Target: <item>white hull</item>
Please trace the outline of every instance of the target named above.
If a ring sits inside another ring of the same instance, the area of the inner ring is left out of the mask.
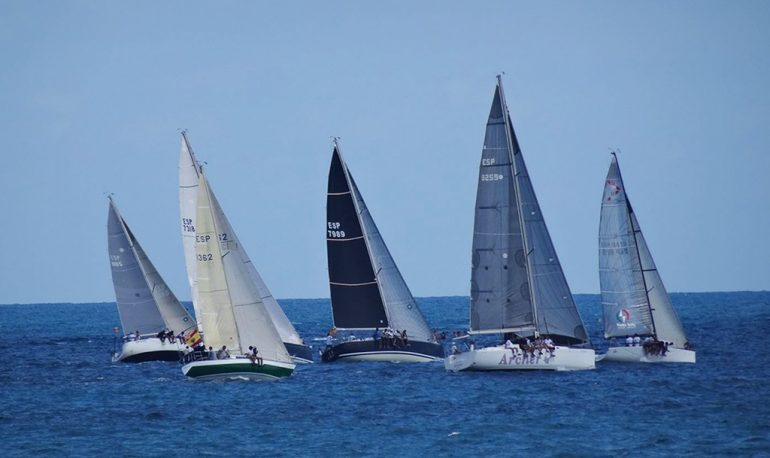
[[[201,380],[276,380],[291,375],[295,367],[294,363],[286,363],[266,360],[260,365],[251,363],[251,360],[247,358],[231,358],[220,360],[208,360],[196,361],[186,364],[182,367],[182,371],[185,376]]]
[[[566,371],[595,369],[595,352],[591,349],[579,349],[557,346],[552,354],[547,351],[535,351],[534,355],[525,354],[517,347],[513,353],[510,349],[500,347],[489,347],[451,355],[445,358],[445,368],[453,372],[469,370],[474,371],[521,370],[543,370]]]
[[[167,340],[161,342],[159,338],[148,338],[137,341],[130,341],[124,342],[120,353],[113,355],[112,362],[155,360],[159,359],[174,360],[178,359],[178,353],[184,351],[186,345],[178,342],[172,343]]]
[[[430,362],[440,359],[427,355],[416,353],[393,351],[383,351],[381,352],[371,352],[351,353],[339,356],[338,361],[358,361],[381,362]]]
[[[639,346],[624,347],[610,347],[604,355],[597,355],[597,361],[632,362],[655,363],[696,363],[696,353],[691,350],[669,347],[665,356],[645,354],[643,347]]]

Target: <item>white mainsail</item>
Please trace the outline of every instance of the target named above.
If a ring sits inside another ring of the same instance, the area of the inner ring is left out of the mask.
[[[201,172],[198,190],[196,220],[196,273],[200,318],[205,332],[204,336],[206,344],[215,348],[227,346],[231,353],[248,353],[248,346],[256,346],[263,357],[276,361],[291,362],[290,357],[261,299],[257,286],[249,272],[250,260],[238,241],[233,230],[209,187],[205,177]]]
[[[179,162],[179,196],[181,220],[181,230],[188,276],[192,296],[192,300],[196,313],[196,317],[200,315],[197,305],[196,262],[196,213],[199,182],[202,173],[202,169],[195,156],[185,133],[183,131]],[[259,293],[260,298],[283,342],[304,345],[300,336],[276,300],[272,295],[264,281],[252,263],[249,261],[247,268],[250,276]],[[233,241],[240,246],[239,240],[235,239]],[[206,332],[204,325],[200,327]]]

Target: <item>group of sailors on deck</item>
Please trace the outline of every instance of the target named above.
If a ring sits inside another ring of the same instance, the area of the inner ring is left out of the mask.
[[[376,343],[377,349],[392,348],[406,348],[409,344],[406,329],[399,331],[395,330],[388,326],[380,333],[379,328],[376,328],[372,336],[373,339]]]
[[[536,335],[533,341],[526,337],[519,338],[516,344],[512,343],[511,337],[507,338],[503,346],[511,351],[513,356],[517,356],[517,349],[521,351],[523,356],[530,356],[534,357],[537,350],[539,357],[545,351],[549,352],[552,357],[556,348],[556,347],[553,341],[550,337]]]
[[[659,341],[656,337],[648,336],[643,341],[639,335],[635,334],[634,336],[627,336],[626,341],[626,347],[642,346],[643,350],[646,355],[661,356],[665,356],[668,351],[668,347],[671,343],[663,341]]]
[[[202,342],[193,347],[186,346],[183,352],[182,357],[185,363],[194,361],[207,360],[222,360],[231,358],[231,355],[227,347],[223,345],[221,349],[215,351],[211,345],[207,348]],[[249,346],[248,351],[244,356],[251,360],[252,364],[263,366],[263,358],[260,356],[256,346]]]

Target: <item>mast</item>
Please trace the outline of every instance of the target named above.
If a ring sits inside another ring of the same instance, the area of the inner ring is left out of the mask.
[[[522,212],[521,194],[519,189],[518,174],[514,157],[516,153],[513,147],[511,135],[509,114],[506,99],[504,93],[501,76],[498,73],[497,77],[502,105],[502,109],[506,132],[506,137],[508,144],[509,152],[509,156],[511,163],[517,207],[517,213],[521,229],[523,239],[526,267],[528,287],[530,294],[534,328],[535,328],[535,336],[539,335],[536,296],[533,287],[532,269],[530,263],[530,256],[531,252],[529,248],[526,225]]]
[[[389,325],[393,322],[392,321],[386,300],[382,290],[382,285],[378,278],[379,270],[375,271],[375,266],[373,261],[373,257],[370,245],[368,233],[361,220],[361,211],[357,201],[357,194],[354,194],[354,187],[348,169],[346,162],[343,158],[337,137],[334,137],[333,142],[334,147],[339,155],[342,166],[356,213],[356,217],[360,226],[367,251],[369,260],[381,300],[383,304],[383,308]]]
[[[637,232],[641,232],[640,227],[634,227],[632,215],[634,213],[630,203],[630,199],[622,178],[622,175],[617,158],[616,154],[613,150],[611,153],[615,161],[618,165],[618,173],[622,184],[623,182],[623,190],[625,194],[625,200],[629,222],[634,239],[634,243],[635,249],[639,263],[639,267],[641,274],[645,296],[650,315],[650,320],[652,327],[653,334],[657,339],[657,333],[654,318],[652,311],[652,304],[650,300],[648,287],[644,272],[646,271],[650,271],[650,269],[645,270],[642,261],[641,255],[639,249],[639,245],[637,237]]]

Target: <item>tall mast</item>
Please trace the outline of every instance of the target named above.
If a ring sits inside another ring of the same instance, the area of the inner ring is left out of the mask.
[[[642,264],[637,237],[637,232],[641,232],[641,229],[634,228],[632,216],[633,210],[630,204],[630,200],[623,181],[621,172],[615,151],[611,152],[611,153],[618,165],[618,175],[623,186],[623,191],[626,197],[625,200],[628,216],[629,223],[632,230],[637,258],[639,262],[639,268],[642,276],[643,286],[648,307],[653,331],[653,335],[657,338],[657,333],[655,325],[654,318],[652,311],[652,305],[649,297],[649,293],[645,276],[644,274],[646,270]]]
[[[530,256],[531,252],[529,247],[526,224],[523,215],[521,203],[521,195],[517,178],[519,173],[516,168],[515,153],[511,133],[509,114],[506,100],[503,89],[501,75],[497,75],[498,84],[502,105],[502,109],[506,132],[506,138],[508,143],[509,153],[513,175],[514,187],[515,191],[518,217],[522,233],[527,270],[527,279],[535,331],[535,336],[539,335],[537,311],[536,298],[533,287],[532,269],[530,263]]]
[[[385,299],[380,282],[377,277],[378,277],[379,271],[375,271],[375,267],[373,261],[373,257],[370,246],[368,235],[364,226],[361,221],[361,212],[357,200],[357,196],[354,192],[354,187],[348,171],[348,167],[342,155],[338,141],[338,137],[333,137],[333,144],[340,158],[340,160],[345,176],[356,213],[357,220],[361,229],[369,260],[374,276],[374,280],[377,285],[378,291],[383,304],[383,308],[387,318],[389,326],[392,322],[389,311]]]

